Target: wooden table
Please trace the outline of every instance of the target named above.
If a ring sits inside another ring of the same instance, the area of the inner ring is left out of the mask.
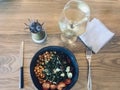
[[[19,70],[20,58],[19,60],[20,47],[21,41],[24,40],[25,42],[24,57],[24,71],[25,85],[24,90],[35,90],[35,88],[32,82],[29,69],[30,69],[30,63],[33,56],[38,50],[46,46],[54,45],[63,46],[70,49],[74,54],[76,57],[77,61],[79,65],[79,78],[77,82],[73,88],[70,90],[87,90],[86,85],[87,87],[87,62],[85,56],[85,48],[83,44],[78,40],[75,47],[68,47],[63,43],[61,42],[60,37],[60,32],[58,24],[58,20],[63,7],[68,0],[0,0],[0,90],[19,90],[18,86],[19,80]],[[95,17],[101,20],[111,31],[115,33],[115,35],[112,40],[105,45],[99,52],[99,53],[93,55],[92,60],[92,64],[91,66],[92,70],[93,90],[119,90],[120,88],[120,0],[85,0],[89,5],[91,8],[91,20],[94,16]],[[28,23],[28,19],[32,19],[33,20],[37,19],[41,22],[45,22],[44,27],[48,35],[47,41],[45,43],[41,44],[36,44],[32,41],[31,36],[29,30],[24,30],[25,25],[24,24],[24,23]]]

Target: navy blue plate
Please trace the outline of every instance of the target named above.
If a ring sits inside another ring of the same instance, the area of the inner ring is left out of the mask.
[[[42,86],[39,82],[39,81],[35,75],[34,70],[35,64],[36,66],[36,61],[38,58],[40,54],[42,54],[47,51],[51,51],[62,52],[68,56],[70,58],[71,62],[72,65],[74,70],[73,69],[73,73],[72,82],[63,89],[66,90],[70,90],[76,82],[78,79],[79,74],[79,70],[77,62],[75,57],[72,52],[67,49],[63,47],[57,46],[47,46],[49,47],[45,47],[41,49],[33,56],[30,66],[30,72],[32,80],[34,84],[37,88],[38,90],[42,90]]]

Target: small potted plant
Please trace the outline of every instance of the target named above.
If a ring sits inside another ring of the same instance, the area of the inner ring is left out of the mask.
[[[28,24],[25,23],[25,24],[27,27],[26,28],[30,30],[32,36],[32,40],[36,43],[42,43],[46,40],[47,36],[47,35],[44,29],[43,28],[43,24],[45,23],[42,23],[42,24],[37,21],[39,20],[33,21],[29,20],[30,23]]]

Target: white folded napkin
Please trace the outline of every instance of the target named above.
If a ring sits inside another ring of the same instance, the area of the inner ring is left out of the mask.
[[[86,28],[86,32],[84,33],[80,36],[79,35],[80,38],[86,46],[92,48],[93,52],[96,53],[111,39],[114,35],[115,34],[110,31],[109,30],[101,21],[95,18],[90,22],[89,21]]]

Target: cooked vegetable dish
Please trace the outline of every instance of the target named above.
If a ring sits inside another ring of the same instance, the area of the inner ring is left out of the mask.
[[[73,75],[73,67],[70,61],[69,57],[62,52],[52,51],[47,51],[43,53],[44,54],[39,55],[38,60],[37,59],[36,64],[34,68],[34,72],[39,81],[39,82],[42,86],[43,90],[62,90],[68,85],[71,83],[71,79]]]

